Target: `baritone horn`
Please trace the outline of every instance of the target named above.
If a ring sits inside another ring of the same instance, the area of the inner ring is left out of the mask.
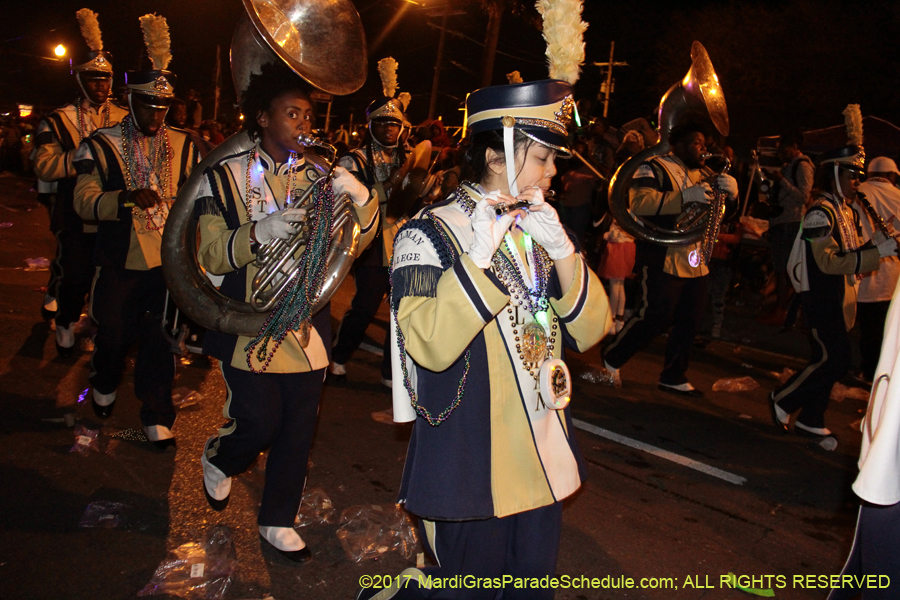
[[[291,200],[290,207],[307,209],[307,215],[299,225],[295,234],[288,240],[274,239],[258,249],[255,262],[258,271],[251,283],[250,307],[257,312],[269,313],[298,276],[299,259],[298,252],[308,244],[311,232],[309,212],[313,205],[313,194],[332,183],[334,169],[337,165],[337,150],[329,144],[317,140],[311,136],[300,135],[298,142],[307,147],[322,147],[330,152],[330,167],[325,175],[320,174],[318,179],[297,198]],[[328,277],[319,293],[319,305],[324,305],[342,281],[356,254],[360,233],[349,194],[344,193],[335,198],[332,211],[331,238],[327,259],[328,265],[336,265],[335,273]]]
[[[351,0],[242,0],[246,10],[232,37],[231,66],[238,98],[246,90],[252,73],[259,73],[263,64],[281,61],[313,86],[328,93],[342,95],[355,92],[366,82],[367,56],[365,37],[360,18]],[[284,282],[297,277],[293,256],[307,242],[308,232],[301,231],[287,243],[265,249],[261,265],[263,273],[249,303],[226,297],[202,270],[197,260],[197,219],[194,208],[206,169],[228,156],[247,152],[255,146],[246,132],[233,135],[218,146],[197,166],[180,190],[168,218],[161,249],[163,270],[167,285],[177,306],[204,328],[236,335],[255,337],[264,326],[285,287]],[[321,288],[308,291],[316,299],[313,314],[324,307],[345,277],[357,252],[360,228],[347,198],[335,198],[327,268]],[[306,160],[317,171],[318,177],[308,190],[330,185],[336,157],[332,154],[330,162],[306,152]],[[306,219],[308,227],[322,216],[312,214]],[[293,204],[306,203],[308,195]],[[322,145],[306,139],[310,145]]]
[[[714,216],[720,212],[724,215],[724,199],[716,181],[717,175],[729,173],[731,166],[731,162],[724,154],[712,153],[707,153],[702,155],[703,160],[716,159],[722,162],[715,168],[705,165],[700,169],[702,176],[701,182],[709,184],[712,189],[714,197],[709,204],[696,202],[685,204],[684,211],[676,218],[675,225],[676,230],[684,231],[696,228],[704,221],[707,215]]]
[[[633,176],[642,163],[656,156],[663,156],[671,151],[669,136],[673,127],[679,123],[682,116],[691,111],[705,112],[721,135],[727,136],[729,132],[729,120],[724,96],[716,74],[705,48],[700,42],[694,41],[691,50],[692,65],[684,78],[672,86],[661,99],[659,110],[659,124],[660,140],[657,144],[634,155],[617,170],[610,183],[609,202],[610,210],[616,221],[625,231],[637,238],[665,245],[685,245],[693,243],[705,235],[707,218],[696,219],[688,228],[665,229],[645,220],[631,211],[629,193]],[[703,218],[710,213],[704,211]]]

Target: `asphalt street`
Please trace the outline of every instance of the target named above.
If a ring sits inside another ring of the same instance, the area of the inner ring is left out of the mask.
[[[773,588],[776,599],[816,599],[828,596],[820,580],[806,577],[838,574],[851,545],[858,501],[851,490],[861,436],[852,426],[864,413],[866,402],[849,398],[831,404],[826,420],[840,440],[831,452],[800,436],[780,434],[770,422],[766,398],[783,369],[803,366],[807,347],[801,332],[782,333],[752,323],[752,306],[730,307],[723,340],[701,341],[692,358],[690,379],[706,396],[689,400],[656,389],[664,341],[660,338],[623,368],[624,386],[619,389],[606,388],[582,378],[603,363],[597,349],[567,359],[576,381],[572,404],[579,444],[589,467],[589,481],[566,503],[558,573],[583,586],[596,579],[599,589],[569,586],[556,592],[557,599],[738,599],[754,597],[721,583],[732,572],[744,588]],[[228,509],[215,514],[204,500],[199,456],[205,441],[223,421],[224,385],[216,363],[203,356],[191,356],[179,365],[175,387],[202,394],[200,402],[181,409],[174,428],[179,447],[161,453],[144,441],[128,439],[140,426],[129,366],[113,416],[101,424],[80,396],[88,385],[90,331],[79,334],[79,350],[70,360],[57,357],[51,327],[38,312],[48,272],[26,270],[26,258],[51,257],[55,249],[45,209],[37,203],[29,180],[0,176],[0,482],[0,599],[119,599],[136,597],[171,551],[189,542],[201,542],[214,525],[226,524],[234,541],[236,568],[225,599],[352,598],[364,576],[394,575],[417,561],[393,551],[359,563],[347,556],[337,535],[339,522],[302,527],[301,533],[313,552],[313,560],[298,567],[260,545],[255,520],[262,479],[260,467],[237,479]],[[391,397],[379,381],[379,356],[360,349],[349,364],[347,382],[326,385],[307,488],[322,488],[338,512],[359,505],[392,506],[396,499],[410,427],[383,422]],[[116,501],[119,513],[105,520],[106,527],[79,527],[89,504]],[[713,392],[716,380],[751,376],[760,387],[746,392]],[[349,304],[354,284],[349,278],[331,303],[335,325]],[[73,453],[77,432],[99,431],[96,449]],[[383,339],[388,314],[385,305],[368,331],[374,346]]]

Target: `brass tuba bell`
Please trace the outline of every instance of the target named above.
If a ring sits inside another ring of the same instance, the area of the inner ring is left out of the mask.
[[[703,110],[707,112],[714,126],[725,137],[729,132],[729,120],[724,95],[706,50],[700,42],[694,41],[691,50],[692,65],[683,79],[671,86],[661,100],[659,108],[659,125],[660,139],[657,144],[634,155],[617,170],[610,183],[609,201],[610,211],[618,224],[627,232],[637,238],[665,245],[685,245],[695,242],[705,234],[706,218],[698,220],[693,227],[686,229],[665,229],[644,220],[630,210],[629,190],[633,176],[641,164],[652,157],[664,155],[670,152],[669,135],[673,127],[678,124],[682,115],[691,110]]]
[[[365,36],[359,16],[351,0],[243,0],[247,14],[242,17],[232,39],[231,58],[232,73],[238,98],[247,87],[251,73],[258,72],[263,64],[280,60],[315,87],[332,94],[349,94],[359,89],[366,80],[367,60]],[[162,265],[167,286],[177,306],[204,328],[237,335],[254,336],[264,327],[270,313],[261,311],[261,306],[231,299],[221,294],[199,266],[195,250],[197,242],[197,220],[194,214],[194,205],[207,167],[230,155],[249,151],[254,145],[246,133],[240,132],[233,135],[218,146],[197,166],[180,190],[168,216],[161,247]],[[328,266],[313,314],[325,306],[348,272],[357,251],[360,227],[348,206],[336,202],[336,211],[328,254]],[[334,156],[330,163],[320,159],[316,165],[322,177],[329,177],[334,165]],[[309,162],[316,162],[316,157],[308,156]]]
[[[367,57],[365,36],[360,19],[351,0],[243,0],[246,11],[239,22],[232,39],[231,52],[231,66],[234,83],[239,95],[247,88],[251,72],[257,72],[262,64],[281,60],[305,80],[322,91],[338,95],[347,95],[356,91],[365,83],[367,71]]]

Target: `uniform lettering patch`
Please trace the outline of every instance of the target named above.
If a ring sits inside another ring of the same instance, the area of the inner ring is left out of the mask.
[[[803,222],[803,229],[827,228],[831,228],[832,224],[826,213],[822,210],[811,210],[805,215]]]
[[[410,267],[417,266],[430,266],[441,267],[441,261],[428,235],[416,227],[405,226],[394,239],[393,260],[393,267],[395,271],[400,268],[406,266]]]
[[[413,229],[406,229],[396,236],[394,242],[395,246],[399,244],[402,240],[408,240],[413,243],[417,246],[421,245],[425,240],[423,235],[417,231]]]
[[[396,257],[395,262],[396,265],[400,265],[407,262],[418,262],[420,259],[420,253],[404,253]]]

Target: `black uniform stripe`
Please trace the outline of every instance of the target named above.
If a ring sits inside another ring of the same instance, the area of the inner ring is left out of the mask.
[[[380,222],[381,218],[380,211],[377,211],[374,217],[367,226],[361,229],[361,233],[364,234],[371,230],[376,224]],[[380,226],[379,229],[380,231]]]
[[[453,269],[464,290],[478,313],[482,321],[486,323],[493,318],[493,314],[484,303],[477,288],[472,280],[470,275],[461,261],[456,261],[453,266]]]
[[[582,287],[577,301],[571,312],[564,317],[560,317],[560,321],[566,324],[570,323],[578,317],[583,310],[587,300],[588,294],[589,277],[587,271],[587,267],[585,261],[580,261],[581,265],[581,277]]]
[[[179,181],[177,183],[177,189],[180,189],[186,180],[188,175],[187,172],[187,168],[193,152],[194,146],[190,139],[187,138],[182,148],[180,172],[181,174]]]
[[[231,234],[228,241],[227,246],[227,257],[230,264],[234,270],[238,270],[239,268],[235,259],[235,253],[234,248],[236,236],[239,230],[240,229],[234,229]]]
[[[231,178],[229,169],[222,165],[215,167],[215,171],[219,176],[223,183],[221,191],[221,200],[226,207],[225,214],[229,229],[237,229],[240,225],[240,217],[237,208],[237,204],[232,186],[228,183]],[[241,206],[246,213],[246,209],[242,202]]]
[[[55,112],[48,115],[48,122],[54,130],[56,136],[64,150],[68,151],[76,148],[77,144],[72,137],[63,120],[64,118],[60,113]]]

